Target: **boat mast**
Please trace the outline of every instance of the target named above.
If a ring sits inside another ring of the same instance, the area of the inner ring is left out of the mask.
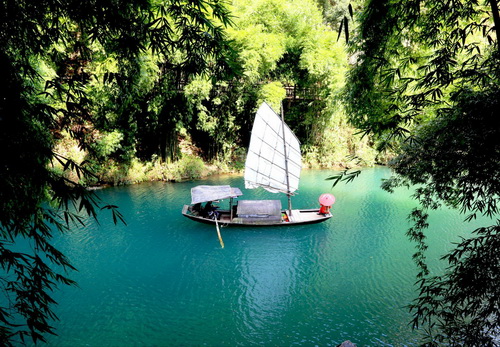
[[[286,180],[287,188],[288,208],[289,212],[291,212],[292,208],[291,199],[291,195],[289,178],[288,161],[286,144],[285,133],[284,111],[283,107],[283,103],[281,103],[281,114],[282,126],[283,142],[284,148],[285,168]]]

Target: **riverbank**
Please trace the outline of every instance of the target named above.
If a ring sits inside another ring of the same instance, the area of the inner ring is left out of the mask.
[[[243,174],[244,168],[244,163],[224,163],[216,162],[208,163],[197,157],[185,157],[177,162],[171,163],[149,162],[144,163],[137,160],[132,161],[129,165],[117,165],[111,164],[104,170],[97,174],[98,180],[84,184],[95,189],[99,187],[128,185],[146,182],[162,181],[169,182],[179,182],[205,179],[211,176],[218,175],[233,175]],[[328,167],[304,165],[304,169],[323,169],[344,170],[347,166],[342,163],[333,163]],[[72,177],[73,181],[78,177]]]
[[[171,182],[179,182],[205,179],[211,176],[225,174],[243,174],[244,170],[244,162],[232,162],[228,163],[216,162],[204,162],[201,158],[192,156],[183,156],[182,159],[172,163],[163,163],[159,161],[142,162],[137,159],[133,159],[130,163],[118,163],[111,161],[96,167],[93,171],[94,175],[91,179],[79,177],[77,173],[73,171],[66,171],[65,176],[73,182],[82,184],[90,189],[97,189],[112,186],[118,186],[158,181]],[[312,165],[306,162],[304,164],[303,169],[307,170],[324,169],[329,169],[341,171],[347,168],[361,168],[372,167],[380,163],[370,163],[370,166],[365,162],[347,162],[333,163],[329,165]],[[61,167],[54,166],[53,170],[62,170]]]
[[[52,169],[62,174],[71,181],[94,189],[109,186],[117,186],[156,181],[178,182],[189,180],[197,180],[220,174],[242,174],[244,169],[246,153],[241,150],[237,151],[230,157],[217,160],[205,161],[199,156],[199,151],[194,149],[192,144],[181,146],[181,151],[178,161],[164,162],[157,157],[153,157],[150,161],[142,161],[134,157],[127,160],[110,158],[100,159],[89,159],[88,153],[79,149],[76,143],[66,140],[56,147],[57,152],[93,173],[86,177],[81,176],[77,170],[70,170],[69,166],[65,168],[62,163],[57,162],[52,164]],[[344,150],[325,153],[319,149],[314,147],[305,149],[303,156],[303,169],[324,169],[343,170],[347,168],[353,168],[372,167],[377,164],[385,164],[389,158],[380,158],[379,154],[364,147],[358,148],[355,156],[348,156]]]

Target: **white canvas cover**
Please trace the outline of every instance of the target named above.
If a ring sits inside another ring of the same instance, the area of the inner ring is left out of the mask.
[[[285,161],[284,146],[284,139],[286,143],[286,155],[288,159],[288,174],[289,180],[290,194],[298,189],[301,167],[301,159],[300,142],[286,124],[284,124],[285,133],[283,136],[283,126],[281,118],[277,115],[267,103],[263,103],[258,110],[254,121],[250,143],[245,165],[245,188],[250,189],[262,187],[271,192],[280,192],[287,193],[287,185]]]
[[[202,185],[191,188],[191,204],[193,204],[205,202],[225,199],[237,197],[242,195],[240,188],[231,187],[228,185]]]
[[[258,218],[266,218],[274,216],[279,218],[281,220],[281,200],[242,200],[238,202],[237,209],[237,213],[238,217],[251,218],[253,217]]]

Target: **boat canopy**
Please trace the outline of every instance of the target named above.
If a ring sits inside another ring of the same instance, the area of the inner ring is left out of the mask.
[[[228,185],[202,185],[191,188],[191,197],[192,199],[191,204],[195,204],[205,202],[237,197],[243,195],[239,188],[231,187]]]
[[[263,103],[259,108],[256,114],[255,118],[249,147],[245,165],[245,188],[250,189],[261,187],[273,193],[281,192],[290,194],[298,189],[301,167],[301,159],[300,142],[294,134],[289,128],[267,103]],[[287,167],[288,169],[289,191],[287,187]],[[285,154],[285,145],[286,147],[286,157]]]
[[[277,224],[281,222],[281,200],[239,200],[237,207],[237,214],[238,218],[244,219],[246,223],[255,224],[267,223],[268,224]]]

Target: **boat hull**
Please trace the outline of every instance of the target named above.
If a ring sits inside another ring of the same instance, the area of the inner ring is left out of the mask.
[[[321,223],[331,218],[332,214],[324,215],[319,214],[319,209],[301,209],[297,210],[292,210],[290,217],[287,210],[282,210],[282,214],[286,215],[288,220],[282,220],[278,222],[274,221],[266,221],[264,217],[260,220],[240,218],[236,217],[232,219],[228,210],[218,210],[219,216],[217,220],[218,224],[222,226],[248,226],[257,227],[262,226],[266,227],[273,226],[288,226],[312,224]],[[185,205],[182,212],[184,216],[194,221],[206,224],[216,225],[216,221],[213,219],[189,213],[189,205]]]

